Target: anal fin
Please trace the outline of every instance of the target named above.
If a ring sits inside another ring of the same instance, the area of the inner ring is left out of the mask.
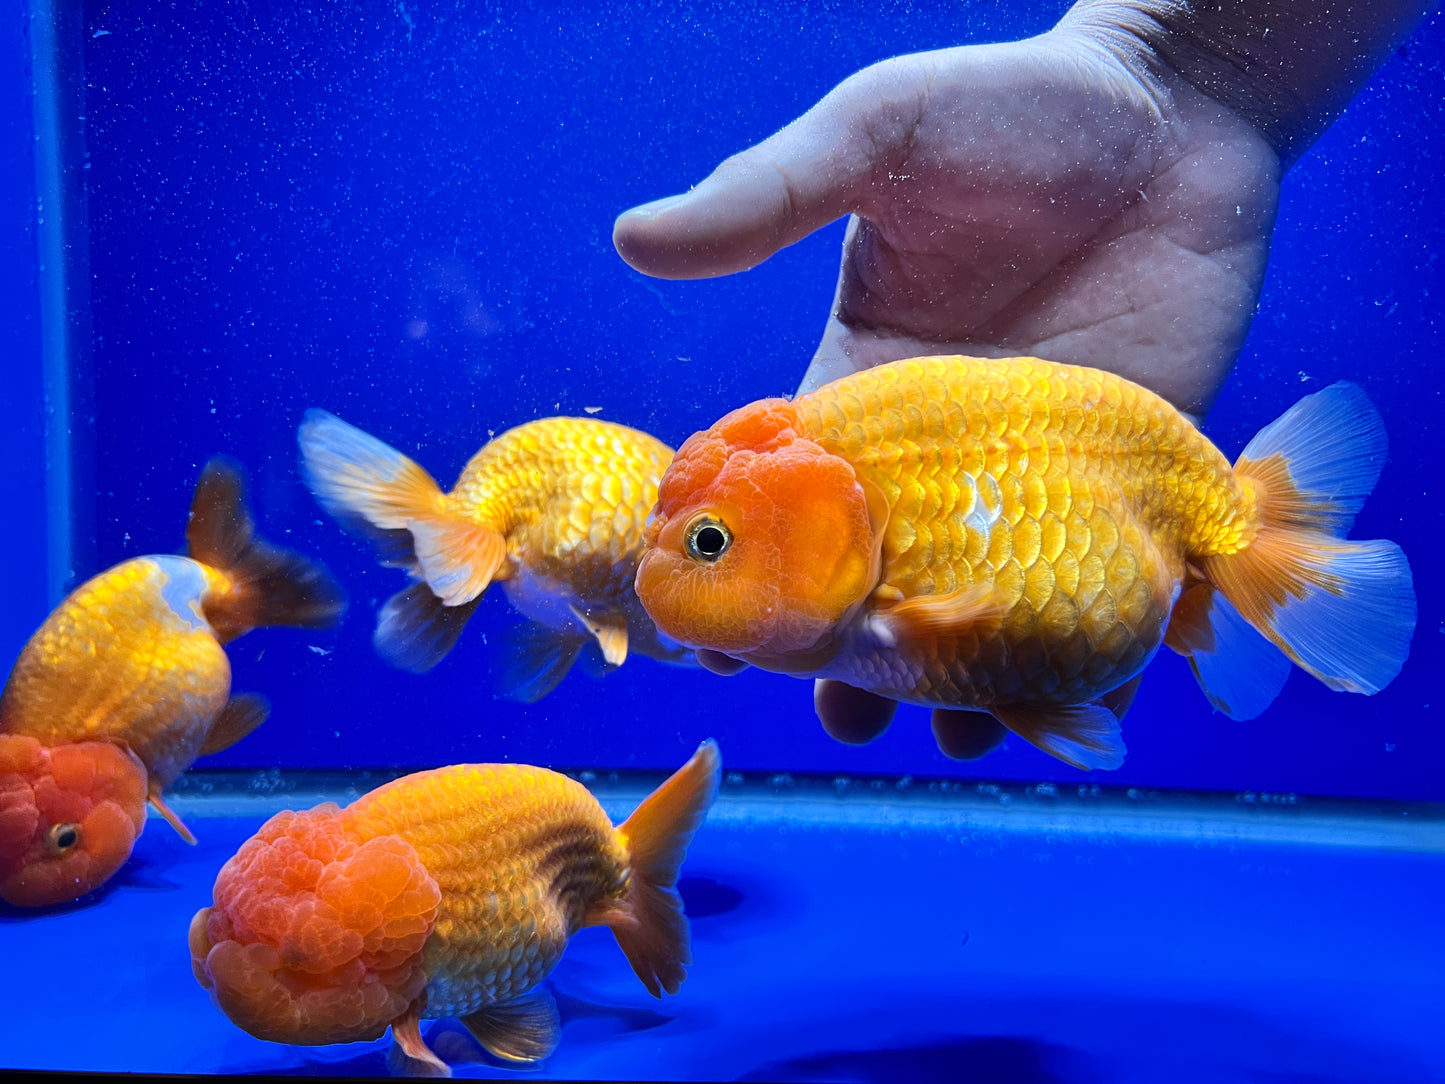
[[[1123,763],[1125,752],[1117,715],[1099,702],[1078,705],[1041,707],[1026,705],[993,706],[990,710],[1010,730],[1052,756],[1082,770],[1118,768]]]
[[[462,1023],[488,1052],[501,1059],[516,1062],[535,1062],[551,1054],[559,1042],[561,1025],[555,999],[545,988],[537,987],[511,1001],[486,1007],[460,1019]]]
[[[608,666],[617,667],[622,665],[628,655],[628,631],[625,615],[610,611],[585,612],[574,605],[569,607],[574,616],[585,625],[591,635],[595,638]]]
[[[537,623],[527,623],[517,630],[509,632],[502,673],[499,679],[500,690],[507,698],[527,703],[536,702],[552,690],[566,676],[586,641],[578,634],[566,636]]]
[[[243,694],[231,698],[212,722],[198,755],[210,755],[227,749],[248,735],[268,717],[270,708],[268,701],[263,697],[256,694]]]

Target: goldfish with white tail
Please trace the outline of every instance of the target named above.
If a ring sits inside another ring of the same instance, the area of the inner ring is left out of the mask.
[[[1254,718],[1278,695],[1293,662],[1332,688],[1370,695],[1390,682],[1406,660],[1417,614],[1410,568],[1398,545],[1344,538],[1384,464],[1385,438],[1380,418],[1359,388],[1342,382],[1304,399],[1254,437],[1233,466],[1187,418],[1154,393],[1112,373],[1029,358],[988,359],[951,356],[907,359],[852,374],[790,401],[769,399],[738,409],[684,443],[664,477],[637,578],[638,596],[662,632],[695,649],[706,666],[721,658],[819,680],[815,703],[831,733],[880,729],[898,702],[930,706],[941,747],[959,711],[987,711],[1009,730],[1077,768],[1116,768],[1125,757],[1120,725],[1143,669],[1162,643],[1187,656],[1209,701],[1234,719]],[[836,695],[837,683],[873,696]]]

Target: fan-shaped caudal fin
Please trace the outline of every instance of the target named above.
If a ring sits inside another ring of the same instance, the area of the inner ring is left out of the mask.
[[[188,553],[195,560],[226,573],[233,582],[231,591],[209,593],[203,601],[205,616],[223,643],[263,625],[320,628],[336,624],[345,610],[345,596],[323,566],[292,551],[273,546],[258,536],[245,501],[240,472],[226,460],[214,459],[206,465],[194,494],[187,531]]]
[[[273,817],[223,866],[215,885],[213,906],[198,913],[191,924],[190,944],[194,974],[232,1021],[258,1039],[307,1045],[374,1039],[408,1011],[428,983],[419,959],[441,900],[439,888],[409,843],[392,835],[361,841],[332,803],[304,812],[283,812]]]
[[[411,534],[411,552],[400,561],[424,579],[434,595],[452,607],[480,597],[506,559],[506,539],[495,529],[458,516],[450,510],[439,486],[419,465],[390,446],[324,411],[308,409],[298,434],[305,480],[323,507],[345,525],[371,536],[391,556],[397,549],[394,533],[403,529]]]
[[[1185,590],[1173,608],[1164,642],[1176,652],[1187,657],[1197,681],[1214,707],[1233,719],[1251,719],[1261,714],[1280,693],[1291,669],[1290,661],[1277,647],[1243,619],[1227,598],[1208,583],[1197,583]]]
[[[106,742],[79,742],[48,749],[29,736],[0,735],[0,898],[16,907],[42,907],[76,900],[106,883],[126,862],[145,822],[146,770],[128,750]]]
[[[1206,557],[1201,563],[1206,577],[1244,619],[1294,661],[1333,689],[1372,694],[1394,679],[1406,659],[1416,619],[1416,602],[1409,565],[1399,546],[1387,541],[1348,541],[1341,538],[1376,481],[1384,456],[1385,438],[1380,418],[1359,388],[1342,382],[1304,399],[1254,438],[1235,464],[1235,475],[1256,494],[1258,531],[1243,549],[1233,554]]]
[[[675,885],[688,845],[717,794],[721,773],[721,758],[715,741],[707,740],[698,749],[691,759],[649,796],[617,830],[629,853],[631,870],[626,899],[619,909],[601,919],[609,924],[636,974],[655,997],[676,993],[685,977],[685,966],[691,963],[689,929]]]

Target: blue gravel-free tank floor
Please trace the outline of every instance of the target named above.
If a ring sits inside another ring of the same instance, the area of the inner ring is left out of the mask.
[[[541,1067],[521,1071],[489,1063],[455,1022],[437,1021],[425,1033],[459,1076],[545,1079],[668,1080],[1109,1082],[1268,1082],[1445,1081],[1445,907],[1445,826],[1436,813],[1269,810],[1217,801],[1065,800],[1051,793],[976,791],[954,796],[841,786],[772,794],[766,788],[728,787],[691,849],[681,890],[692,918],[695,964],[679,996],[659,1002],[646,995],[605,930],[582,930],[550,980],[564,1021],[561,1046]],[[0,954],[6,973],[0,1068],[198,1073],[385,1074],[385,1042],[293,1049],[252,1039],[223,1018],[191,976],[185,933],[192,913],[208,903],[216,870],[276,807],[305,807],[329,795],[295,792],[276,798],[177,797],[176,804],[202,841],[190,849],[153,818],[125,872],[98,897],[50,914],[0,913]],[[604,803],[615,817],[626,813],[643,790],[602,784]]]

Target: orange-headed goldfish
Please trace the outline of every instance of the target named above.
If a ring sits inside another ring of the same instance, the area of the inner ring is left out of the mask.
[[[143,826],[147,799],[189,843],[195,840],[162,800],[162,792],[201,755],[223,750],[242,738],[266,718],[266,701],[254,695],[230,696],[231,671],[222,645],[257,626],[284,625],[312,628],[334,624],[345,606],[340,593],[321,566],[258,539],[246,508],[239,473],[221,461],[210,462],[195,490],[187,533],[189,556],[155,555],[126,560],[78,587],[52,612],[24,648],[0,697],[0,898],[15,906],[36,907],[74,900],[102,885],[125,863]]]
[[[1373,694],[1390,681],[1404,663],[1415,622],[1415,599],[1407,559],[1392,542],[1343,540],[1378,475],[1386,447],[1380,419],[1358,387],[1340,383],[1304,399],[1256,436],[1233,466],[1180,412],[1146,389],[1106,372],[1026,358],[925,357],[894,362],[848,376],[790,401],[772,398],[741,408],[685,442],[665,476],[637,580],[638,595],[661,631],[687,645],[775,671],[835,680],[893,701],[929,706],[940,712],[984,709],[1010,730],[1075,767],[1118,767],[1125,753],[1118,726],[1138,676],[1161,642],[1187,656],[1209,700],[1234,719],[1257,716],[1279,692],[1292,660],[1334,689]]]
[[[563,678],[584,646],[595,642],[607,666],[617,667],[633,652],[668,662],[692,664],[692,653],[660,635],[636,599],[633,584],[645,523],[673,450],[644,432],[593,418],[547,417],[510,429],[489,442],[468,462],[451,493],[445,493],[419,465],[389,446],[322,410],[309,410],[299,431],[305,479],[321,504],[342,523],[369,535],[379,544],[387,564],[403,567],[418,582],[390,598],[379,614],[373,642],[381,655],[398,667],[420,673],[436,665],[452,647],[490,582],[500,581],[509,600],[532,624],[517,640],[503,684],[509,696],[526,701],[539,700]]]
[[[333,803],[274,816],[221,868],[212,905],[195,915],[188,936],[195,975],[230,1019],[253,1036],[272,1041],[312,1045],[376,1039],[390,1026],[405,1068],[446,1075],[450,1072],[420,1037],[419,1020],[456,1016],[494,1056],[532,1062],[554,1050],[560,1028],[554,1000],[539,984],[558,962],[571,936],[582,926],[610,926],[634,971],[654,996],[677,992],[691,962],[689,928],[675,886],[686,849],[717,793],[722,760],[710,740],[615,829],[596,799],[580,783],[545,769],[515,764],[467,764],[416,773],[383,785],[341,810]]]

